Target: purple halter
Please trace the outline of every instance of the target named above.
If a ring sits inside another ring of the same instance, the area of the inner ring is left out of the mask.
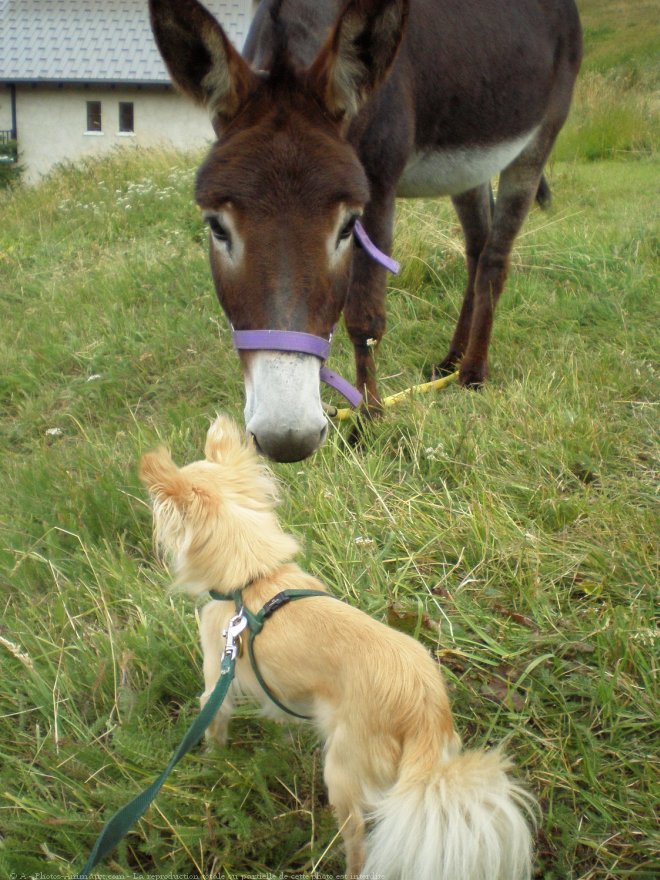
[[[313,355],[324,362],[329,356],[332,332],[329,339],[300,331],[268,330],[232,330],[233,343],[237,350],[257,350],[280,351]],[[354,231],[357,241],[371,258],[392,273],[397,274],[400,270],[400,264],[379,250],[369,238],[361,223],[357,220]],[[353,407],[358,407],[364,396],[345,379],[323,365],[320,370],[320,379],[343,395]]]
[[[400,263],[382,252],[376,247],[367,234],[361,222],[357,220],[354,227],[354,234],[358,243],[373,260],[395,275],[399,273],[400,269]]]

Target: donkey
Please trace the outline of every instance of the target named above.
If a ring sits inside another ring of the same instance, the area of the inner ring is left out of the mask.
[[[355,355],[357,384],[369,415],[380,410],[373,351],[385,330],[385,252],[391,248],[395,197],[450,195],[466,238],[467,281],[462,308],[448,351],[435,367],[440,374],[458,367],[460,384],[475,387],[484,382],[495,306],[503,290],[513,243],[536,194],[544,195],[543,167],[568,112],[581,57],[581,27],[573,0],[260,0],[241,57],[211,14],[196,0],[150,0],[152,26],[159,49],[178,89],[209,110],[217,139],[197,173],[196,198],[210,231],[210,262],[217,294],[234,330],[246,386],[245,425],[262,452],[276,461],[300,461],[320,447],[328,430],[318,386],[331,335],[342,312]],[[499,173],[499,189],[493,210],[490,180]]]

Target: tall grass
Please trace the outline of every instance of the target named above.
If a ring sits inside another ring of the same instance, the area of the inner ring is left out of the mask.
[[[634,161],[553,161],[553,211],[532,213],[517,244],[508,288],[497,313],[490,382],[480,395],[453,389],[403,404],[369,429],[362,450],[348,445],[346,426],[333,426],[327,446],[305,464],[276,467],[283,486],[282,520],[303,540],[303,563],[347,600],[419,638],[442,663],[460,732],[469,746],[505,741],[521,774],[542,802],[536,880],[618,880],[656,877],[660,868],[657,826],[657,700],[658,424],[656,175],[653,156],[639,149]],[[135,472],[139,453],[164,441],[180,463],[200,456],[207,424],[218,408],[241,418],[242,383],[227,329],[211,290],[204,232],[190,195],[196,157],[128,153],[59,171],[39,187],[0,194],[0,476],[0,666],[0,876],[71,876],[82,863],[104,819],[160,772],[196,711],[201,678],[194,607],[167,594],[169,577],[152,554],[150,514]],[[192,754],[180,764],[148,814],[102,868],[101,876],[168,875],[235,877],[343,872],[342,850],[324,793],[318,742],[306,727],[280,728],[244,709],[234,723],[228,748]],[[447,347],[465,279],[459,225],[446,202],[412,202],[399,205],[395,250],[405,269],[390,285],[388,334],[377,355],[383,390],[389,394],[418,381]],[[352,373],[350,345],[340,330],[332,354],[333,367]]]
[[[567,160],[578,159],[629,159],[656,155],[660,138],[660,118],[657,99],[641,88],[633,73],[627,72],[615,74],[585,71],[579,81],[569,122],[561,134],[554,152],[554,158]]]
[[[583,24],[585,56],[581,73],[577,83],[572,110],[567,124],[560,135],[553,156],[561,160],[618,158],[627,159],[656,155],[660,141],[660,116],[658,109],[660,26],[654,3],[646,0],[628,4],[619,0],[579,0],[578,5]]]
[[[284,521],[305,541],[305,563],[351,602],[412,632],[439,655],[450,683],[458,725],[469,744],[507,740],[522,774],[541,797],[544,810],[538,875],[547,878],[651,877],[655,850],[652,816],[652,737],[656,716],[653,618],[658,526],[654,495],[656,386],[654,249],[648,235],[653,165],[643,162],[554,167],[555,214],[533,213],[516,251],[512,278],[498,316],[490,386],[480,395],[458,392],[405,404],[371,429],[363,451],[352,450],[340,426],[312,462],[277,469],[285,485]],[[200,681],[194,610],[182,600],[166,599],[167,576],[152,558],[149,513],[134,470],[140,452],[164,440],[181,462],[199,456],[207,423],[218,407],[240,417],[242,390],[237,363],[211,290],[201,227],[189,200],[193,161],[153,155],[66,170],[42,186],[6,197],[2,235],[2,402],[2,663],[3,787],[1,864],[6,872],[50,871],[67,876],[90,845],[104,817],[159,772],[194,712]],[[341,856],[323,791],[315,740],[306,730],[290,733],[248,716],[238,720],[227,752],[197,755],[180,766],[155,807],[106,867],[114,872],[231,872],[341,870]],[[390,332],[378,355],[383,387],[390,392],[417,381],[446,344],[457,312],[463,273],[457,223],[443,203],[401,204],[396,248],[406,267],[390,293]],[[332,360],[349,373],[350,348],[340,334]]]

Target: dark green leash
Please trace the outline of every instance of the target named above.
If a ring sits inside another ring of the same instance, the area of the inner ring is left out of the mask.
[[[331,596],[321,590],[285,590],[269,600],[256,615],[243,607],[240,590],[229,596],[211,592],[212,598],[222,600],[234,599],[238,613],[228,622],[226,633],[226,642],[218,680],[204,707],[188,729],[164,770],[156,780],[110,818],[99,835],[84,867],[74,880],[87,880],[92,869],[119,843],[132,827],[144,814],[160,790],[176,764],[198,743],[224,701],[234,676],[239,647],[239,636],[245,628],[249,629],[248,647],[251,664],[260,685],[271,700],[287,713],[300,718],[308,718],[285,707],[272,693],[262,678],[257,666],[253,646],[254,638],[262,629],[267,618],[284,605],[291,601],[311,596]]]

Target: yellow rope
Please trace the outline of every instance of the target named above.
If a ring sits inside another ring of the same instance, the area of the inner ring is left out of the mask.
[[[398,393],[382,399],[382,407],[391,407],[404,400],[410,399],[418,394],[441,390],[454,382],[458,379],[458,371],[447,376],[428,382],[413,386]],[[326,407],[328,414],[331,418],[339,420],[345,420],[351,417],[357,411],[350,408],[335,409],[334,407]]]

